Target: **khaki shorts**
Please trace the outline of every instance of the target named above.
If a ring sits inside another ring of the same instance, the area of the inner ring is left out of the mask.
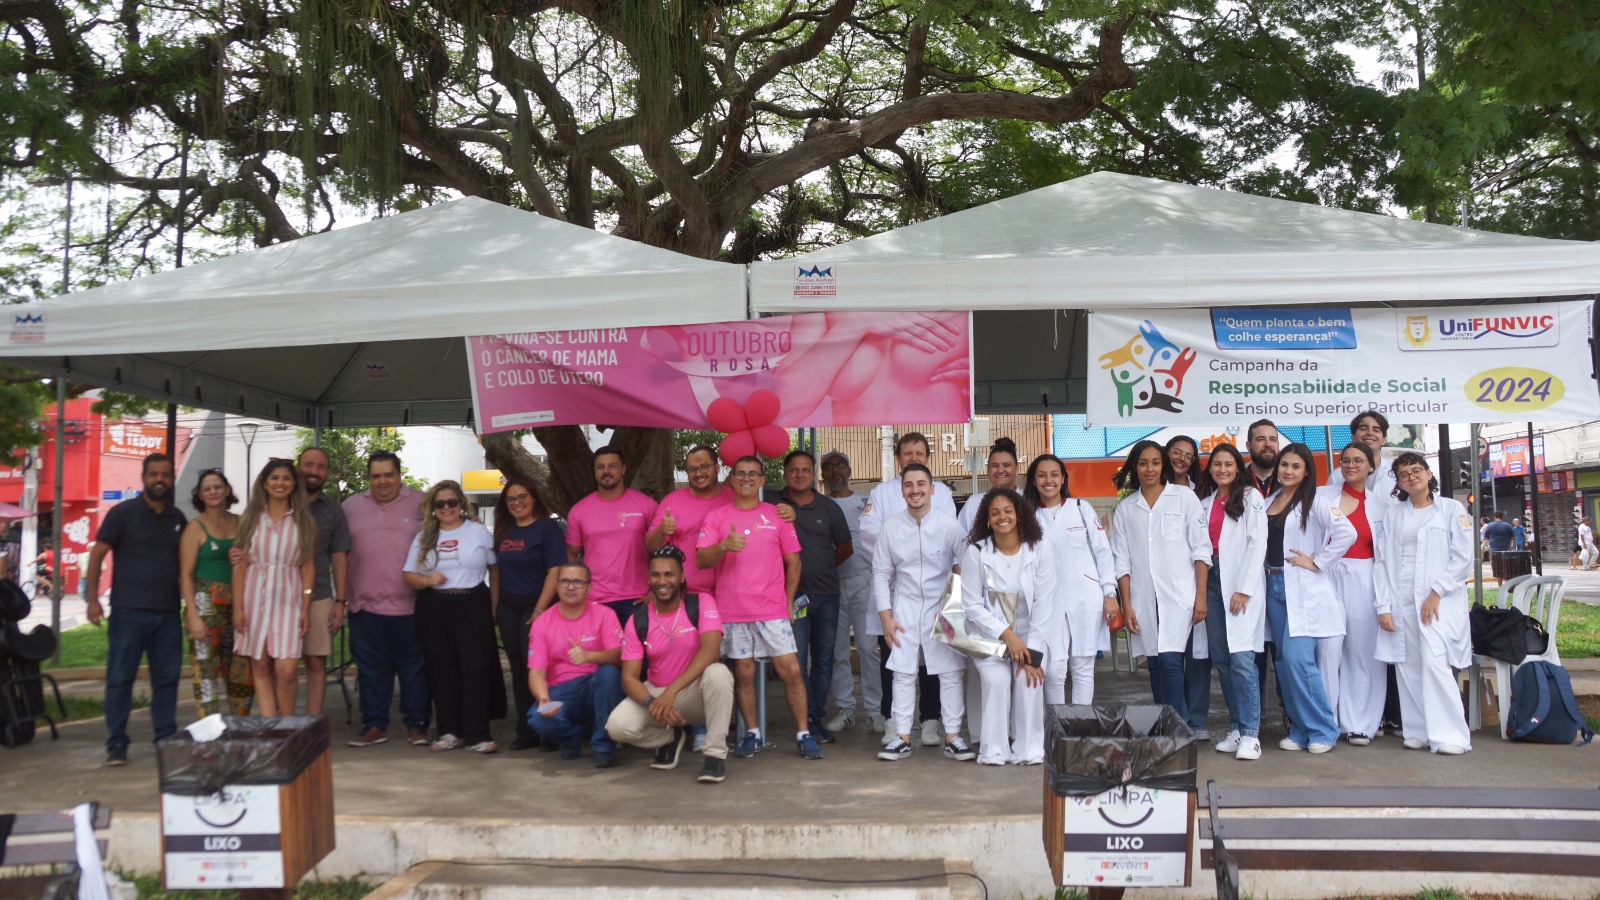
[[[332,644],[328,623],[334,602],[332,598],[312,600],[309,608],[307,632],[303,643],[302,656],[310,656],[325,657],[331,654]]]

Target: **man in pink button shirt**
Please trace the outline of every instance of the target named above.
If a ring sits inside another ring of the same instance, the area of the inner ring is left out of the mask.
[[[348,585],[350,647],[357,666],[362,730],[348,745],[362,747],[385,743],[395,679],[400,683],[400,706],[409,744],[427,746],[430,698],[420,641],[414,622],[415,595],[402,576],[409,548],[421,525],[421,493],[402,484],[400,459],[392,451],[379,450],[368,458],[368,491],[350,497],[341,505],[349,528]]]
[[[626,465],[620,450],[608,445],[595,452],[594,473],[597,489],[574,505],[568,513],[566,538],[569,561],[582,560],[594,575],[589,602],[605,604],[615,612],[619,621],[626,622],[645,595],[647,588],[646,563],[646,534],[656,510],[656,503],[643,493],[625,487]]]

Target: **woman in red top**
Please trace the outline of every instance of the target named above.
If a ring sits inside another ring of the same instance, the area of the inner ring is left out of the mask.
[[[1321,639],[1318,648],[1318,665],[1341,730],[1352,746],[1365,746],[1379,733],[1387,685],[1386,666],[1376,659],[1377,626],[1373,550],[1373,527],[1381,521],[1389,499],[1374,497],[1368,492],[1369,477],[1374,473],[1377,461],[1373,449],[1365,443],[1352,442],[1341,451],[1339,461],[1341,476],[1321,489],[1322,499],[1336,506],[1356,529],[1356,541],[1330,573],[1345,613],[1346,634],[1341,638]]]

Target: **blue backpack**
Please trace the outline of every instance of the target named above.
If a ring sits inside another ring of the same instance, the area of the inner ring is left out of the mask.
[[[1523,665],[1517,670],[1512,682],[1511,705],[1507,725],[1507,735],[1511,740],[1558,744],[1570,744],[1581,735],[1580,746],[1589,743],[1594,736],[1579,713],[1568,675],[1564,668],[1542,660],[1536,660]]]

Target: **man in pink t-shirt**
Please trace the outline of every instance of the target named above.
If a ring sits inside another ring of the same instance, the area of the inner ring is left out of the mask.
[[[822,759],[821,748],[807,727],[806,690],[798,664],[792,622],[794,615],[793,603],[800,576],[800,544],[793,524],[780,518],[777,508],[760,500],[764,475],[760,459],[751,455],[737,460],[731,476],[735,493],[733,504],[710,511],[703,523],[697,543],[697,561],[701,568],[715,569],[720,611],[724,626],[723,655],[733,660],[738,708],[748,726],[756,724],[755,681],[755,657],[767,657],[785,688],[786,700],[800,730],[796,733],[797,748],[806,759]],[[764,745],[760,729],[751,726],[733,753],[740,757],[751,757]]]
[[[688,485],[666,495],[658,506],[645,539],[646,549],[653,551],[669,544],[678,548],[685,556],[683,567],[685,588],[690,591],[715,591],[715,574],[713,570],[702,569],[694,562],[699,532],[705,518],[714,509],[731,504],[733,497],[732,489],[717,480],[718,465],[714,449],[704,446],[696,446],[687,451],[685,468]]]
[[[727,737],[734,701],[734,678],[719,660],[724,629],[712,594],[685,591],[682,551],[669,544],[652,552],[649,564],[650,602],[623,625],[622,688],[628,698],[615,708],[606,726],[610,737],[621,743],[657,750],[651,768],[667,770],[677,767],[691,724],[706,725],[705,765],[697,779],[704,784],[724,781]]]
[[[610,606],[620,621],[625,621],[642,601],[647,589],[645,536],[656,510],[656,503],[641,492],[625,487],[626,465],[620,450],[608,445],[595,452],[594,469],[597,490],[574,505],[568,513],[566,541],[569,561],[583,560],[594,576],[589,601]]]
[[[614,767],[617,744],[606,732],[606,722],[623,697],[619,667],[622,635],[614,612],[589,601],[592,575],[584,563],[564,564],[557,572],[557,604],[536,617],[530,629],[528,648],[528,680],[535,705],[528,713],[528,723],[539,735],[560,742],[562,759],[578,759],[582,737],[589,733],[597,768]]]

